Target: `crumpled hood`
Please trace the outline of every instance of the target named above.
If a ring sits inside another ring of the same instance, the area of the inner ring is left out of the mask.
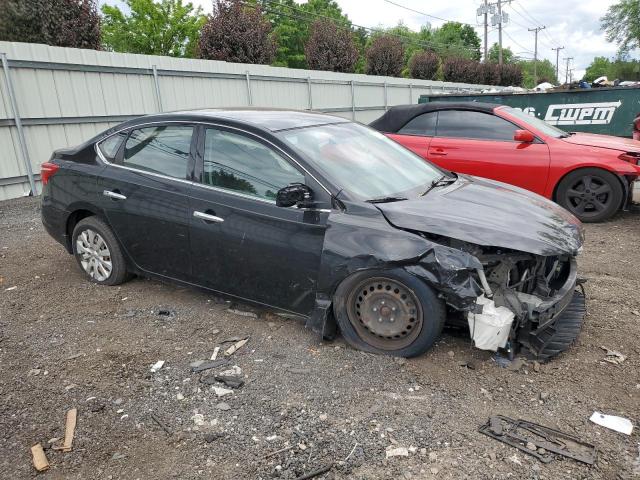
[[[404,201],[375,204],[391,224],[399,228],[440,235],[484,246],[494,246],[542,255],[576,254],[583,243],[583,230],[579,220],[560,206],[536,194],[510,185],[481,178],[460,175],[456,182],[445,187],[436,187],[424,196]]]
[[[580,145],[612,149],[628,152],[640,152],[640,142],[632,139],[605,135],[582,133],[576,133],[568,137],[561,139],[565,142]]]

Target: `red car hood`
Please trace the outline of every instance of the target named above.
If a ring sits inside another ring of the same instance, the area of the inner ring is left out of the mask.
[[[631,139],[605,135],[582,133],[575,133],[570,136],[562,139],[563,141],[574,144],[618,150],[626,152],[640,152],[640,141]]]

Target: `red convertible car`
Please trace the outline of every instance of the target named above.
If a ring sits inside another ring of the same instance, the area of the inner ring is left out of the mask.
[[[596,222],[606,220],[631,202],[634,181],[640,176],[640,141],[610,136],[580,133],[568,133],[521,111],[507,106],[474,102],[435,102],[424,104],[392,107],[385,114],[370,125],[426,159],[450,171],[493,179],[527,189],[557,202],[585,222]]]

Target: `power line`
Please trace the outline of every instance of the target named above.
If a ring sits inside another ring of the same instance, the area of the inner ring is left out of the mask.
[[[470,26],[475,26],[466,22],[456,20],[452,20],[425,13],[421,11],[402,5],[390,0],[384,0],[384,2],[388,3],[409,11],[428,17],[447,22],[454,22]]]
[[[522,48],[524,52],[533,53],[535,53],[534,52],[528,49],[513,39],[506,30],[503,33],[516,45],[520,48]]]

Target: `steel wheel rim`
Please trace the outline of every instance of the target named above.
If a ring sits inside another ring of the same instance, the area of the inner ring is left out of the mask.
[[[103,237],[98,233],[91,229],[84,229],[78,236],[76,240],[76,249],[80,263],[85,272],[93,279],[100,281],[105,281],[110,277],[113,267],[109,248]]]
[[[597,216],[608,208],[613,199],[613,192],[611,187],[607,181],[598,176],[590,175],[585,175],[574,181],[567,191],[565,197],[568,204],[573,212],[584,217]]]
[[[353,290],[348,299],[348,316],[350,322],[362,340],[374,347],[383,350],[396,350],[408,347],[418,337],[423,326],[423,315],[422,308],[414,292],[398,281],[383,277],[376,277],[364,280]]]

